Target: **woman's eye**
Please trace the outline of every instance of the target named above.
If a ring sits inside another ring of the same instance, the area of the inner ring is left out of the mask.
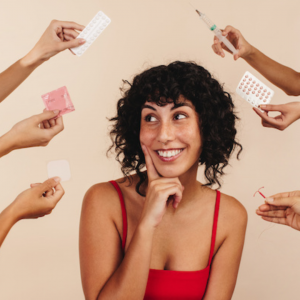
[[[149,115],[145,117],[145,121],[148,122],[153,122],[158,120],[153,116]]]
[[[187,117],[183,114],[176,114],[174,118],[177,120],[183,119]]]

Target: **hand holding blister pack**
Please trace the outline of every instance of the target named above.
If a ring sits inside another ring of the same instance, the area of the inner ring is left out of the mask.
[[[57,118],[63,115],[73,111],[75,110],[74,106],[72,102],[69,94],[66,87],[65,86],[50,92],[41,96],[47,110],[57,110],[61,111],[59,113],[55,118]]]
[[[96,39],[105,29],[110,23],[111,21],[109,17],[105,15],[102,11],[99,11],[96,15],[85,28],[78,36],[77,38],[82,38],[86,40],[86,43],[80,46],[73,48],[71,48],[71,51],[78,56],[81,56],[91,45]]]
[[[236,89],[236,93],[239,95],[254,107],[260,109],[258,105],[269,104],[274,94],[274,91],[272,90],[259,80],[253,75],[250,72],[246,71],[238,85]]]

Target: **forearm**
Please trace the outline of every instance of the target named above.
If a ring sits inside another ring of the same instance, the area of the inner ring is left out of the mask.
[[[105,285],[98,296],[97,300],[116,299],[142,300],[144,296],[148,278],[151,258],[152,243],[154,230],[146,228],[146,227],[142,225],[137,227],[137,228],[123,260],[119,267]]]
[[[11,206],[8,206],[7,208],[3,210],[0,214],[0,248],[2,244],[10,230],[17,221],[17,220],[14,215],[13,208],[12,210]]]
[[[9,132],[0,137],[0,158],[5,155],[6,155],[15,149],[17,149],[16,148],[13,143],[12,139]]]
[[[38,62],[31,58],[30,53],[12,65],[7,69],[1,73],[0,74],[0,103],[20,85],[35,69],[35,68],[41,64],[41,62]]]
[[[300,74],[294,70],[279,63],[273,60],[267,56],[254,47],[252,47],[252,51],[248,56],[244,58],[246,61],[248,63],[268,80],[281,89],[287,94],[296,96],[300,95]]]

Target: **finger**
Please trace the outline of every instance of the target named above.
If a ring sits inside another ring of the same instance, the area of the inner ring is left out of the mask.
[[[45,182],[40,185],[36,187],[39,191],[41,195],[53,188],[57,188],[56,187],[59,183],[62,180],[58,177],[54,177],[45,181]]]
[[[291,207],[297,203],[298,201],[299,203],[299,197],[279,197],[273,198],[269,197],[264,200],[269,204],[275,206],[286,206]]]
[[[30,184],[30,187],[32,188],[40,185],[42,183],[34,183]]]
[[[64,118],[60,117],[55,120],[55,125],[50,128],[49,131],[52,136],[53,137],[63,130],[64,128],[63,119]]]
[[[182,192],[178,185],[174,185],[174,186],[169,187],[161,191],[166,194],[167,200],[171,195],[173,199],[173,207],[176,208],[177,208],[182,198]]]
[[[73,40],[74,38],[70,36],[65,34],[64,36],[64,40],[69,41]]]
[[[54,127],[56,124],[56,120],[55,119],[51,119],[48,121],[50,125],[50,127]]]
[[[287,206],[278,206],[270,205],[266,203],[267,204],[264,204],[258,207],[258,210],[262,212],[272,211],[279,210],[284,210],[288,208]]]
[[[55,192],[49,197],[49,201],[50,199],[54,205],[55,207],[56,205],[60,200],[63,196],[65,192],[61,184],[60,183],[55,186]]]
[[[222,30],[222,35],[225,36],[229,34],[230,33],[237,34],[235,35],[240,36],[238,35],[239,31],[237,29],[229,25],[228,26],[227,25],[223,31]]]
[[[278,224],[287,225],[287,223],[286,218],[275,218],[262,216],[262,219],[266,221],[276,223]]]
[[[149,153],[148,149],[145,145],[141,145],[145,158],[145,160],[147,171],[148,180],[151,181],[159,178],[159,175],[156,170],[151,157]]]
[[[277,128],[282,122],[280,121],[275,120],[274,118],[270,117],[266,114],[262,112],[258,109],[254,107],[253,109],[256,113],[258,115],[266,122],[271,125]]]
[[[271,196],[269,197],[272,198],[285,198],[290,197],[291,192],[281,192],[283,193],[278,193]]]
[[[63,30],[64,36],[67,35],[71,37],[73,37],[73,39],[76,39],[79,34],[79,33],[72,29],[65,29]]]
[[[50,123],[47,121],[43,121],[43,125],[44,129],[48,129],[51,128]]]
[[[273,105],[269,104],[267,105],[263,104],[258,106],[263,110],[268,111],[275,111],[282,112],[283,107],[281,106],[283,105]]]
[[[81,31],[86,27],[75,22],[63,21],[57,21],[61,27],[68,29],[75,29]]]
[[[285,218],[286,216],[286,211],[284,210],[278,210],[263,212],[259,210],[256,211],[256,212],[258,215],[266,217],[270,217],[275,218],[273,217],[281,218]]]
[[[47,121],[53,118],[59,114],[59,110],[50,111],[46,110],[44,110],[44,112],[40,114],[34,116],[36,119],[37,125],[42,122],[47,120]]]
[[[81,38],[77,38],[69,41],[66,41],[58,43],[58,51],[62,51],[67,49],[76,47],[82,45],[86,42],[84,39]]]
[[[44,129],[44,124],[42,123],[40,123],[39,126],[40,129]]]

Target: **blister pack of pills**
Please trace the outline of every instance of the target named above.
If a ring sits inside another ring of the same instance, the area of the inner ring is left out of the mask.
[[[254,107],[258,108],[259,105],[267,104],[270,103],[271,99],[274,95],[274,91],[272,90],[259,80],[253,75],[249,72],[247,70],[238,85],[236,89],[237,94],[241,96],[243,98]]]
[[[109,17],[105,15],[102,11],[99,11],[96,15],[85,28],[78,36],[77,38],[82,38],[86,40],[86,43],[77,47],[71,48],[72,52],[76,54],[77,56],[81,56],[91,45],[96,39],[105,29],[110,23],[111,21]]]
[[[41,96],[47,110],[60,110],[59,114],[55,117],[55,119],[67,113],[71,112],[75,110],[74,106],[72,102],[69,94],[66,87],[65,86],[50,92]]]

